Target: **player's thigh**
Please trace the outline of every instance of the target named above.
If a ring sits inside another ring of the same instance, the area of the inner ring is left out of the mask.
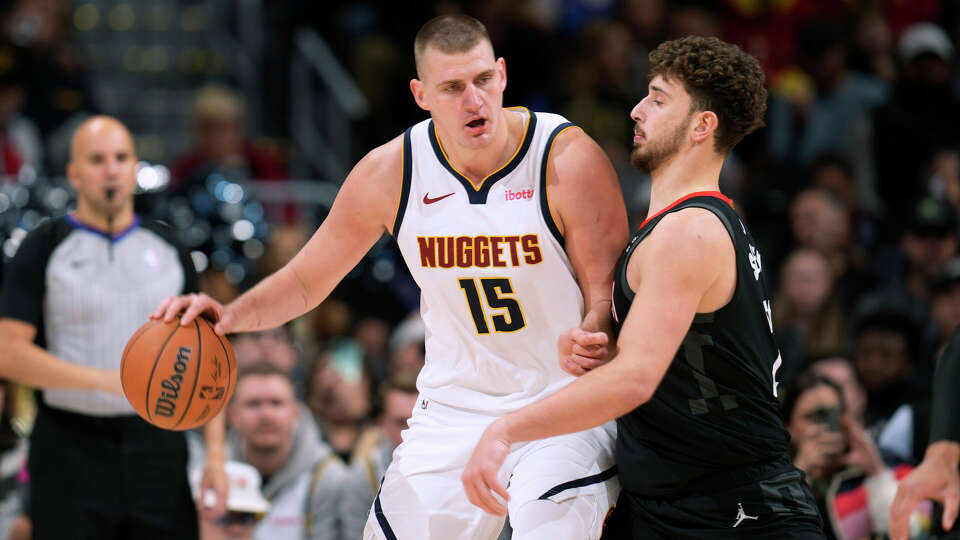
[[[508,490],[511,496],[509,510],[514,529],[514,538],[567,538],[598,538],[605,517],[615,502],[620,490],[616,472],[613,451],[615,433],[612,424],[581,432],[530,443],[512,454],[507,463],[513,462]],[[549,535],[552,525],[543,523],[547,517],[568,532]]]
[[[604,517],[599,511],[598,494],[581,494],[558,502],[547,499],[527,501],[511,513],[511,522],[513,529],[513,540],[595,540],[600,538]]]
[[[399,467],[390,466],[386,472],[381,487],[373,503],[364,531],[364,540],[417,540],[421,539],[452,540],[495,540],[503,525],[503,519],[486,513],[474,506],[467,500],[460,479],[462,469],[404,474]]]

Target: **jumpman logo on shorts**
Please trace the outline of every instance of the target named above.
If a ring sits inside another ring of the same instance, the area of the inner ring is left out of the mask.
[[[736,517],[736,521],[733,525],[733,527],[737,527],[739,525],[745,520],[749,519],[750,520],[757,520],[759,516],[751,516],[746,514],[742,506],[742,503],[738,503],[738,513]]]

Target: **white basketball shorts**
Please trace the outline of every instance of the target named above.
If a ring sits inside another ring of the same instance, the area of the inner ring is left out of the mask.
[[[503,518],[486,513],[469,502],[461,482],[462,472],[483,431],[495,417],[460,410],[427,401],[421,395],[400,445],[395,451],[369,515],[364,534],[364,540],[477,540],[496,539],[503,526]],[[614,462],[615,422],[594,429],[537,441],[514,444],[500,472],[500,479],[511,495],[507,506],[515,539],[531,540],[598,539],[604,519],[615,502],[620,489]]]

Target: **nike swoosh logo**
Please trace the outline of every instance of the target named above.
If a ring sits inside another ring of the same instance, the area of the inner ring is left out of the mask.
[[[428,193],[424,195],[423,202],[426,204],[432,204],[441,200],[454,194],[454,192],[453,192],[434,198],[430,198]]]

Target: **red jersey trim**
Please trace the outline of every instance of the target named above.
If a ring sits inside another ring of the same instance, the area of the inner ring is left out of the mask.
[[[700,192],[694,192],[684,196],[669,205],[654,215],[647,218],[638,228],[642,228],[652,220],[667,212],[681,203],[691,198],[704,196],[717,198],[725,202],[732,208],[734,208],[733,201],[718,191],[702,191]]]

